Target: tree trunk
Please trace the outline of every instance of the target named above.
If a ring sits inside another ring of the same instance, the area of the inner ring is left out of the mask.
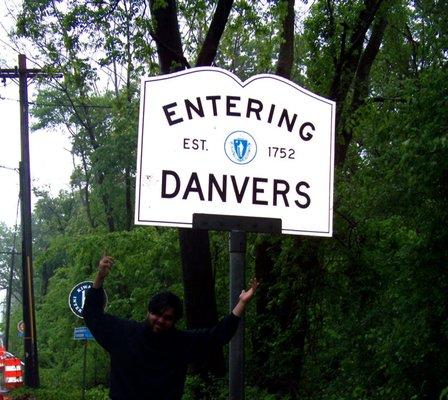
[[[360,62],[367,50],[363,51],[363,46],[368,32],[384,0],[369,0],[365,2],[365,8],[360,11],[348,44],[345,43],[346,26],[341,37],[340,53],[335,66],[335,70],[329,94],[329,97],[336,102],[336,137],[335,162],[337,167],[342,167],[345,162],[347,151],[352,137],[345,138],[343,134],[346,121],[344,117],[344,108],[347,107],[347,100],[351,88],[356,84],[357,72]],[[371,65],[363,67],[365,71],[369,72],[375,58],[376,53],[369,59],[365,58]],[[366,82],[368,78],[368,72],[363,78]],[[382,38],[382,32],[381,34],[379,43],[380,45]]]
[[[233,0],[219,0],[213,19],[206,36],[205,40],[198,57],[196,66],[210,66],[215,59],[220,40],[223,33],[233,4]]]
[[[287,6],[286,13],[282,24],[283,28],[282,39],[280,47],[278,63],[277,64],[276,74],[283,77],[287,79],[291,79],[291,74],[294,58],[294,28],[295,12],[294,8],[295,4],[295,0],[285,0]]]
[[[184,285],[184,300],[186,312],[186,318],[187,326],[193,328],[204,328],[214,326],[218,320],[217,316],[214,283],[214,275],[212,270],[209,237],[207,231],[181,228],[179,231],[179,236],[181,251],[183,279]],[[194,372],[203,374],[210,372],[216,375],[221,376],[225,373],[224,360],[222,349],[217,348],[208,358],[203,364],[197,364],[193,366]]]
[[[156,42],[160,66],[162,74],[165,74],[182,70],[187,64],[183,54],[181,39],[177,17],[177,9],[175,0],[167,0],[163,3],[156,0],[150,0],[151,13],[153,17],[154,25],[154,31],[153,36]]]
[[[369,41],[365,49],[360,57],[359,63],[354,80],[353,89],[353,94],[349,110],[349,118],[353,117],[357,111],[364,103],[369,91],[369,78],[371,68],[380,48],[387,22],[386,17],[384,14],[380,16],[375,21]],[[352,139],[352,130],[347,127],[344,120],[339,126],[341,126],[340,132],[340,136],[344,139],[337,141],[337,147],[336,151],[337,157],[337,165],[342,166],[346,161],[348,147]],[[338,117],[342,120],[342,115]]]
[[[197,328],[210,327],[216,324],[218,320],[214,287],[214,279],[209,244],[209,236],[207,231],[190,229],[179,229],[179,239],[181,252],[186,314],[188,328]],[[161,7],[158,1],[150,0],[151,11],[154,21],[154,31],[152,35],[156,42],[162,74],[178,71],[190,66],[183,56],[182,46],[177,17],[176,2],[172,0],[168,0],[165,7]],[[232,5],[233,1],[221,0],[218,4],[217,9],[198,60],[203,65],[210,65],[215,57],[218,45]],[[203,374],[207,371],[221,376],[225,370],[222,349],[217,349],[209,358],[205,364],[195,365],[194,370]]]

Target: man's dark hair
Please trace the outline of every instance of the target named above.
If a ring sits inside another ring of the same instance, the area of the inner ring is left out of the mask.
[[[168,291],[164,291],[155,295],[149,300],[148,308],[148,312],[160,315],[168,308],[172,308],[174,312],[174,317],[176,321],[182,318],[183,314],[183,307],[181,299],[173,293]]]

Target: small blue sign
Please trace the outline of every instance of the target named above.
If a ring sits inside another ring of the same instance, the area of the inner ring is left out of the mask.
[[[82,311],[84,306],[85,298],[87,291],[93,286],[93,282],[89,281],[85,281],[76,285],[71,291],[69,295],[68,302],[71,310],[77,317],[82,318]]]
[[[75,327],[74,330],[74,337],[73,335],[74,340],[95,340],[89,329],[85,326],[80,326],[82,327]]]

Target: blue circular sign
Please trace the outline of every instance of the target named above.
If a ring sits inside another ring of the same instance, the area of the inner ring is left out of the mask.
[[[68,298],[69,306],[71,310],[77,317],[82,318],[82,311],[84,306],[86,293],[93,285],[93,281],[85,281],[76,285],[71,291]]]
[[[257,152],[257,147],[255,139],[248,133],[243,131],[235,131],[228,135],[225,141],[224,146],[225,153],[229,159],[233,162],[237,164],[247,164],[251,162],[255,157]]]

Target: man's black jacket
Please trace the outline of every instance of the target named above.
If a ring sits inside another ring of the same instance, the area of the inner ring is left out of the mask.
[[[97,341],[110,355],[111,366],[110,387],[110,399],[115,400],[180,400],[182,397],[188,364],[206,355],[213,346],[222,345],[228,343],[238,328],[239,318],[232,314],[225,317],[212,329],[180,331],[175,329],[162,334],[157,334],[152,331],[147,321],[141,322],[121,319],[103,312],[104,293],[102,289],[91,288],[88,292],[83,310],[83,316],[86,324]]]

